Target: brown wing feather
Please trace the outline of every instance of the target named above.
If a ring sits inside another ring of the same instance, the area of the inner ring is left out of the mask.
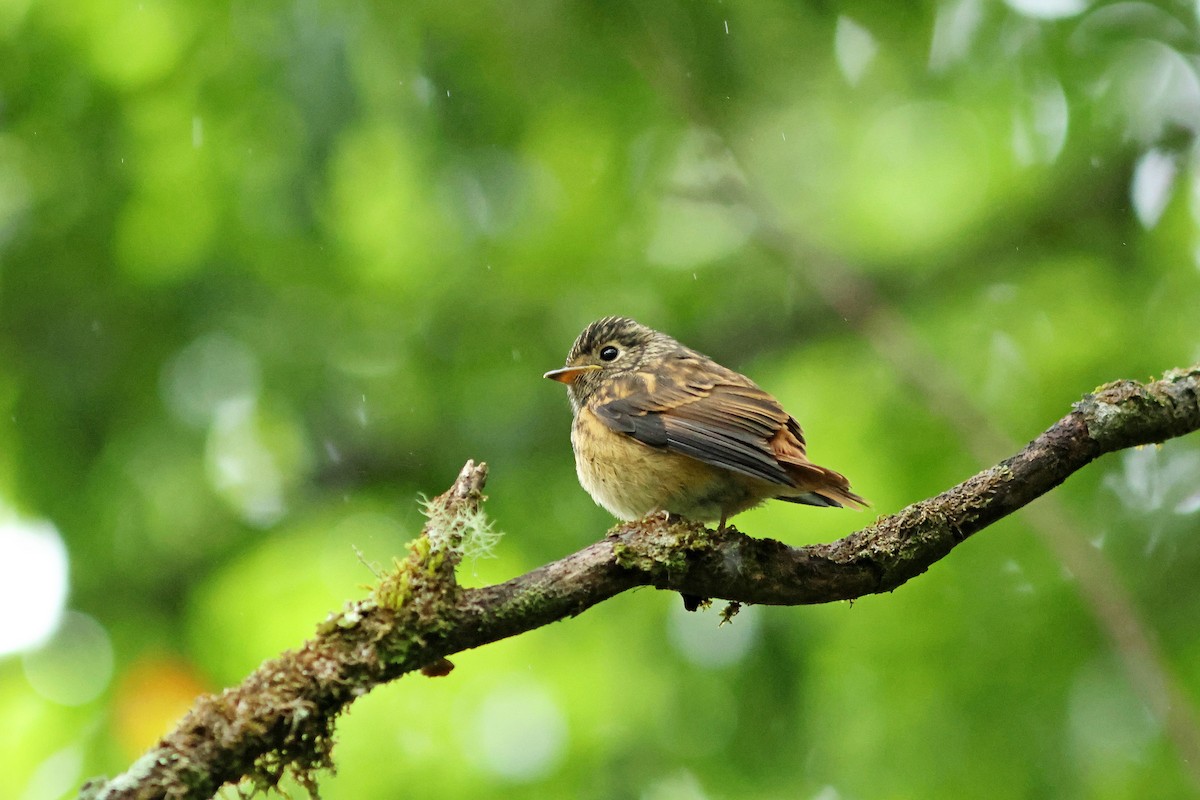
[[[787,417],[775,401],[742,376],[699,356],[686,356],[669,361],[671,369],[663,373],[632,373],[609,381],[593,410],[609,427],[650,445],[693,457],[704,462],[783,486],[791,486],[788,474],[766,443]]]
[[[709,464],[764,480],[789,490],[780,498],[820,505],[863,505],[866,501],[849,491],[848,481],[838,473],[811,463],[807,457],[801,428],[773,397],[748,379],[697,354],[672,360],[668,374],[634,373],[611,382],[596,409],[597,416],[610,427],[647,444],[687,455]]]

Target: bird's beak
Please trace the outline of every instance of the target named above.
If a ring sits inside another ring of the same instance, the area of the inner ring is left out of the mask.
[[[557,381],[564,384],[570,385],[582,375],[589,372],[597,371],[601,369],[600,365],[590,364],[592,365],[570,366],[546,372],[543,377],[549,379]]]

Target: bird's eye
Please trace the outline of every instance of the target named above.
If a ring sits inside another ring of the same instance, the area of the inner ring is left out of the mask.
[[[602,348],[599,352],[599,358],[603,361],[610,362],[616,359],[619,354],[618,348],[612,345],[609,345]]]

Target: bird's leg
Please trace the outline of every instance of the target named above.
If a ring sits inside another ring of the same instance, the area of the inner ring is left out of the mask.
[[[718,533],[724,533],[726,528],[727,514],[723,512],[721,515],[719,525],[717,529]]]

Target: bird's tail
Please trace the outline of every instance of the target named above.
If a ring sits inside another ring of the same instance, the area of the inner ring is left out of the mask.
[[[860,510],[870,505],[866,499],[851,491],[848,479],[836,471],[809,462],[804,464],[788,463],[787,468],[797,490],[778,496],[779,500],[823,507],[844,507]]]

